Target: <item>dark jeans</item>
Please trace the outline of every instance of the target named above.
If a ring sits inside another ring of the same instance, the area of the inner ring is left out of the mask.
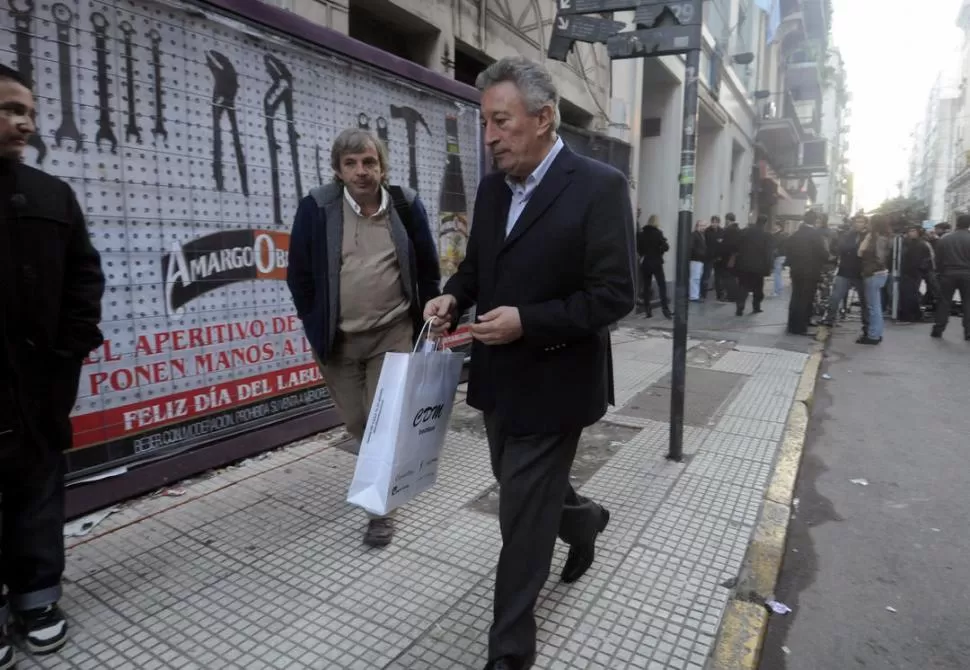
[[[662,307],[669,308],[667,286],[664,268],[662,262],[655,262],[645,261],[641,263],[641,274],[643,285],[643,293],[645,304],[645,311],[649,313],[651,311],[652,291],[652,281],[656,280],[659,297]]]
[[[948,325],[952,302],[955,291],[960,291],[963,314],[963,324],[965,336],[970,336],[970,275],[952,275],[940,277],[940,293],[936,311],[936,329],[942,332]]]
[[[736,295],[737,312],[743,312],[746,306],[748,294],[753,294],[752,306],[754,310],[759,311],[764,298],[764,276],[756,273],[739,272],[737,276],[738,280],[738,287]]]
[[[493,472],[500,485],[499,518],[503,544],[499,559],[494,593],[494,618],[489,637],[489,661],[505,656],[526,657],[535,653],[537,628],[534,616],[535,604],[549,573],[557,536],[569,545],[584,544],[594,540],[602,517],[602,507],[576,493],[568,479],[582,430],[578,429],[564,434],[516,436],[505,434],[497,414],[485,414],[485,426],[490,449]]]
[[[813,310],[816,291],[820,275],[816,273],[792,273],[792,293],[789,308],[789,313],[787,331],[792,334],[806,334],[810,324]]]
[[[0,463],[0,516],[2,523],[0,530],[0,587],[7,586],[11,608],[15,611],[39,608],[55,603],[61,598],[61,579],[65,562],[63,531],[65,517],[64,482],[65,468],[63,455],[29,443],[16,445],[14,449],[0,449],[0,453],[7,454]]]

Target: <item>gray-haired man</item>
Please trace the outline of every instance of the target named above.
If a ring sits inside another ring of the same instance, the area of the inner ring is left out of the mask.
[[[439,294],[440,268],[426,210],[413,190],[387,185],[388,164],[387,151],[380,139],[369,130],[349,129],[337,136],[330,155],[335,182],[314,189],[300,203],[292,231],[287,282],[296,308],[332,396],[342,414],[351,437],[361,441],[386,352],[409,352],[422,322],[422,305]],[[364,542],[371,546],[387,546],[393,537],[393,524],[389,517],[371,517]]]
[[[520,57],[500,60],[481,73],[483,134],[500,171],[486,176],[479,187],[466,256],[440,296],[426,305],[425,316],[439,319],[435,330],[440,333],[454,323],[459,313],[476,304],[468,403],[483,412],[493,471],[500,484],[499,517],[503,543],[496,578],[493,624],[489,635],[489,670],[527,670],[534,662],[536,646],[535,604],[548,575],[557,536],[571,546],[561,577],[566,584],[579,580],[594,562],[596,537],[606,529],[610,516],[604,507],[576,493],[568,478],[583,428],[599,421],[614,398],[609,326],[634,309],[634,223],[628,181],[617,169],[573,153],[557,135],[559,96],[551,75],[540,65]]]

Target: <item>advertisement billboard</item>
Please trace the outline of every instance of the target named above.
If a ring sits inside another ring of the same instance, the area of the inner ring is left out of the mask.
[[[107,279],[102,326],[106,342],[85,360],[73,422],[76,435],[67,459],[72,478],[120,465],[145,462],[332,406],[325,382],[314,363],[285,283],[291,227],[299,197],[331,178],[329,147],[338,133],[348,127],[369,127],[388,143],[391,159],[390,180],[417,189],[429,212],[446,277],[462,259],[479,171],[478,110],[467,102],[200,5],[145,2],[59,2],[51,4],[8,0],[9,10],[1,13],[0,57],[35,83],[39,128],[25,161],[71,183],[84,212]]]

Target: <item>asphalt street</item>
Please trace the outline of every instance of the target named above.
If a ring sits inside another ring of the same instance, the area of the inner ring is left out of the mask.
[[[970,667],[970,422],[970,343],[964,342],[959,322],[952,321],[943,341],[929,338],[930,325],[889,326],[882,346],[870,347],[854,344],[858,324],[845,324],[836,329],[823,364],[798,485],[785,560],[776,596],[794,611],[786,616],[772,615],[761,661],[761,670],[954,669]]]

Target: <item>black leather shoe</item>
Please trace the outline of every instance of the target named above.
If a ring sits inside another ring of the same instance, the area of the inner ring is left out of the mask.
[[[534,656],[530,656],[526,658],[522,658],[507,656],[490,662],[486,665],[485,670],[529,670],[533,667],[534,661]]]
[[[578,581],[587,571],[594,561],[595,555],[595,538],[587,544],[571,546],[561,576],[561,582],[568,584]],[[601,523],[597,530],[597,535],[604,531],[610,521],[610,512],[602,507],[602,514]]]

